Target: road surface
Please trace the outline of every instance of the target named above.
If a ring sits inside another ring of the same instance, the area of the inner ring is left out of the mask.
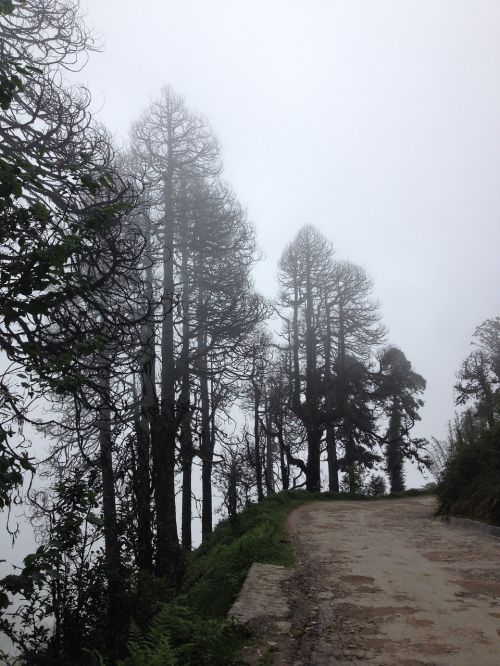
[[[500,539],[449,526],[433,518],[433,498],[426,497],[397,500],[382,500],[371,502],[322,502],[304,505],[289,516],[289,530],[296,549],[297,570],[281,585],[290,610],[288,631],[272,642],[276,666],[315,666],[357,664],[393,666],[500,666]]]

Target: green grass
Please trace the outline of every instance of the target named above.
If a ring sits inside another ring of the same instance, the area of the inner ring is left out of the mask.
[[[135,641],[129,644],[129,657],[123,662],[123,666],[142,666],[146,663],[171,663],[177,666],[232,666],[239,663],[239,651],[247,637],[241,629],[226,620],[228,611],[240,591],[249,569],[254,562],[266,563],[290,567],[294,566],[294,554],[286,527],[286,519],[289,512],[307,502],[316,501],[342,501],[349,500],[374,501],[379,498],[343,493],[312,493],[296,490],[271,495],[258,504],[251,504],[239,515],[236,524],[231,525],[229,521],[221,522],[207,540],[188,557],[181,593],[171,603],[164,603],[148,628],[136,631]],[[409,490],[397,497],[427,494],[427,490]],[[263,657],[262,664],[272,663],[272,651],[268,650]],[[173,661],[167,661],[165,655],[170,649]]]
[[[189,561],[183,587],[183,595],[188,605],[205,615],[222,617],[226,615],[231,605],[236,598],[252,563],[258,562],[289,566],[294,564],[293,552],[286,529],[286,517],[289,511],[304,501],[290,498],[284,492],[267,498],[259,504],[252,504],[240,514],[236,525],[230,525],[229,521],[224,521],[217,526],[212,534],[192,555]]]
[[[230,607],[235,600],[253,562],[266,563],[291,567],[294,563],[294,554],[286,527],[286,517],[290,511],[306,502],[317,501],[350,501],[354,500],[371,501],[379,499],[360,494],[354,495],[347,493],[309,493],[300,489],[271,495],[258,504],[250,504],[238,517],[237,524],[232,526],[228,521],[221,522],[210,536],[190,557],[183,586],[182,596],[186,604],[202,615],[217,617],[225,617]],[[396,495],[384,497],[401,497],[428,494],[428,490],[412,489]]]

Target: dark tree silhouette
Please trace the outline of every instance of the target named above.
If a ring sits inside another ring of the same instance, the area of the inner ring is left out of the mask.
[[[426,461],[420,448],[425,443],[420,439],[411,439],[410,431],[416,421],[420,419],[419,410],[424,404],[420,396],[425,389],[426,383],[424,378],[413,370],[412,366],[402,351],[395,347],[389,347],[382,352],[379,358],[380,366],[380,372],[377,382],[377,395],[383,402],[389,418],[389,424],[386,436],[386,468],[389,479],[391,492],[400,492],[404,490],[404,460],[412,458],[422,463]]]

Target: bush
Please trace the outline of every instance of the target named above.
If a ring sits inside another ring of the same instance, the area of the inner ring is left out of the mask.
[[[386,480],[380,475],[372,474],[369,479],[365,486],[365,491],[367,495],[372,496],[382,496],[386,495],[387,491],[387,487]]]
[[[447,462],[438,485],[437,492],[439,505],[438,513],[442,515],[456,515],[489,522],[496,525],[500,525],[500,426],[492,430],[485,429],[478,431],[455,447]]]

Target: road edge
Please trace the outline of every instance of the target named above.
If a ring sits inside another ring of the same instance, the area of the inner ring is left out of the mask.
[[[443,522],[452,526],[462,527],[466,529],[491,536],[500,539],[500,527],[486,523],[466,518],[455,516],[440,516],[439,519]]]

